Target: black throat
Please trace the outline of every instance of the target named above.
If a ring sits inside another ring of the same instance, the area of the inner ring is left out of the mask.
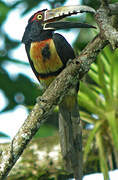
[[[26,28],[23,36],[22,41],[24,44],[30,44],[28,43],[39,41],[39,42],[43,40],[45,40],[51,38],[52,38],[53,34],[53,31],[49,30],[43,30],[43,29],[42,25],[35,21],[33,22],[28,24]]]

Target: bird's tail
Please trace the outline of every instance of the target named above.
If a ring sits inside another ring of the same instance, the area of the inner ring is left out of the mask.
[[[77,101],[77,90],[74,88],[69,91],[69,92],[64,98],[64,99],[60,105],[59,106],[59,127],[60,141],[62,154],[64,161],[65,168],[70,172],[72,172],[77,175],[76,176],[76,177],[80,176],[81,177],[80,173],[82,172],[82,152],[82,148],[81,135],[82,137],[80,122],[79,109]],[[79,172],[79,176],[78,174]],[[80,177],[79,179],[81,179]]]

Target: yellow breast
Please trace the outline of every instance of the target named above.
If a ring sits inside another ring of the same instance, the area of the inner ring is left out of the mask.
[[[57,71],[57,70],[63,66],[63,64],[58,55],[56,51],[56,49],[54,43],[52,39],[47,39],[49,40],[45,40],[40,42],[33,42],[31,43],[30,52],[30,56],[32,61],[35,68],[38,73],[42,73],[44,74]]]

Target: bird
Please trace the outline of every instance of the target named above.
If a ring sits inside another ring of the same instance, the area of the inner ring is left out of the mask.
[[[87,24],[75,22],[63,21],[58,21],[66,17],[70,16],[74,14],[86,12],[90,12],[94,13],[94,9],[90,7],[86,6],[83,6],[75,5],[73,6],[67,6],[55,8],[51,10],[44,9],[33,14],[28,21],[28,24],[23,35],[22,41],[25,45],[26,52],[31,66],[34,73],[41,84],[46,88],[50,85],[50,84],[61,71],[65,68],[67,63],[70,59],[72,60],[76,57],[73,49],[69,43],[67,41],[62,35],[58,33],[53,33],[57,30],[71,28],[95,28],[94,26]],[[76,102],[76,95],[79,88],[79,83],[78,83],[74,91],[73,90],[74,96],[69,96],[64,100],[65,102],[65,107],[70,108],[69,113],[73,107],[75,102]]]
[[[95,28],[94,26],[87,24],[76,22],[62,21],[63,18],[80,13],[86,12],[95,13],[95,11],[92,7],[75,5],[73,6],[68,6],[58,7],[50,10],[46,9],[40,10],[32,15],[28,21],[25,31],[23,35],[22,41],[25,45],[25,49],[31,66],[33,71],[37,78],[44,88],[47,88],[50,84],[66,66],[69,60],[73,60],[76,56],[74,51],[70,44],[67,41],[61,34],[57,33],[55,33],[56,30],[72,28]],[[59,105],[60,117],[60,119],[64,119],[67,123],[73,118],[78,118],[79,116],[77,99],[77,95],[79,88],[79,82],[78,82],[69,90],[68,94],[64,97],[62,101]]]

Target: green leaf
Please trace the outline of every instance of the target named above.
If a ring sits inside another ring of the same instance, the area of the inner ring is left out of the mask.
[[[102,91],[100,87],[96,85],[92,84],[89,84],[89,87],[94,91],[101,95],[102,93]]]
[[[109,103],[110,99],[110,94],[109,93],[108,82],[106,80],[105,76],[106,76],[103,62],[99,60],[98,63],[98,71],[100,86],[102,87],[102,91],[104,96],[106,100],[106,103],[108,101]]]
[[[80,112],[80,116],[82,120],[86,122],[91,124],[95,124],[96,123],[96,119],[94,118],[89,114],[85,112],[81,111]]]
[[[108,61],[111,65],[112,63],[113,51],[111,49],[110,45],[109,45],[105,47],[102,52],[105,57],[106,61]]]
[[[91,69],[90,69],[88,73],[88,74],[92,79],[95,83],[99,85],[99,79],[98,74]]]
[[[98,106],[99,107],[103,108],[104,110],[104,103],[102,98],[100,98],[100,94],[99,94],[93,90],[94,89],[89,88],[89,84],[81,83],[80,87],[80,91],[85,94],[87,95],[90,100],[90,102],[91,100],[93,104]]]
[[[114,53],[114,55],[112,59],[111,74],[111,76],[110,81],[111,79],[110,83],[112,94],[113,92],[113,97],[116,98],[118,97],[118,54],[116,53]]]
[[[95,104],[93,103],[87,95],[82,93],[83,92],[79,92],[78,101],[80,106],[84,108],[88,111],[93,114],[98,114],[98,116],[100,116],[104,115],[104,113],[103,109],[98,107],[96,108]]]
[[[94,64],[91,64],[91,70],[92,70],[97,73],[98,71],[98,65],[96,63],[92,63]]]
[[[106,112],[106,116],[110,127],[110,130],[111,132],[114,145],[116,148],[118,152],[118,119],[116,119],[116,116],[115,109],[112,110],[110,110]]]
[[[102,138],[102,135],[100,131],[96,133],[96,138],[97,144],[99,151],[99,155],[100,159],[99,157],[100,163],[100,167],[102,172],[104,176],[104,180],[109,180],[108,168],[107,163],[107,158],[105,157],[107,157],[104,150],[105,150],[104,145]]]
[[[104,54],[104,53],[101,52],[98,57],[99,61],[102,62],[103,66],[104,65],[105,72],[109,75],[111,70],[111,65],[107,59],[106,58]]]
[[[95,138],[97,131],[99,131],[99,129],[101,126],[103,122],[99,121],[100,122],[97,122],[94,124],[94,128],[90,131],[89,136],[87,140],[86,146],[84,148],[84,155],[83,159],[86,161],[88,154],[91,150],[91,145],[93,141],[94,137]]]

